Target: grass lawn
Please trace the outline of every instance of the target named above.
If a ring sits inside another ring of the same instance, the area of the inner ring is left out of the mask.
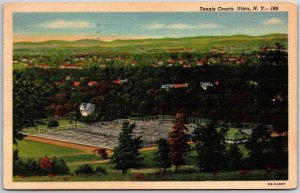
[[[38,159],[46,155],[50,157],[56,156],[58,157],[61,155],[75,153],[84,152],[79,150],[65,147],[47,144],[36,142],[25,140],[20,140],[22,141],[18,141],[18,145],[19,157],[24,158],[34,158]]]
[[[35,127],[29,127],[25,129],[48,129],[50,129],[47,126],[47,124],[50,118],[47,119],[45,119],[41,121],[45,124],[40,124]],[[73,124],[71,122],[70,124],[70,119],[57,119],[59,123],[59,126],[65,126]],[[80,122],[76,121],[76,124],[80,124]]]
[[[27,65],[24,63],[15,63],[17,64],[13,64],[13,69],[18,69],[18,70],[27,68]]]

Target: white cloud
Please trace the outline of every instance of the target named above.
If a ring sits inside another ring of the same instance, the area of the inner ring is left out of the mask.
[[[191,29],[213,29],[222,27],[221,25],[214,23],[200,23],[196,25],[193,25],[181,23],[170,24],[154,23],[155,24],[146,25],[145,27],[148,29],[176,29],[180,30]]]
[[[263,21],[263,24],[266,25],[275,25],[283,23],[283,20],[282,20],[278,18],[273,17],[273,18],[268,19]]]
[[[166,26],[167,28],[174,29],[192,29],[193,27],[193,26],[181,23],[176,23],[178,24],[174,24]]]
[[[39,24],[38,26],[40,27],[52,29],[69,28],[83,28],[88,27],[92,25],[92,23],[85,21],[72,21],[60,20],[57,20],[49,22]]]
[[[221,25],[214,23],[201,23],[197,26],[200,28],[205,29],[213,29],[223,27]]]

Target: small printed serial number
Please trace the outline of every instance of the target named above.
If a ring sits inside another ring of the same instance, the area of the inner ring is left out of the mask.
[[[268,183],[269,186],[274,186],[272,185],[279,186],[285,185],[285,182],[274,182],[272,183]]]

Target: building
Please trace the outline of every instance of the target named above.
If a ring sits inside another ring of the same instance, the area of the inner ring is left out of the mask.
[[[245,132],[240,129],[236,128],[229,128],[228,132],[226,134],[225,138],[225,142],[231,144],[239,144],[248,142],[248,140],[250,136],[250,135]]]
[[[91,103],[81,103],[79,107],[81,115],[83,116],[87,116],[94,112],[95,110],[95,105]]]
[[[97,82],[95,81],[90,81],[89,83],[88,81],[88,86],[93,86],[97,85]]]

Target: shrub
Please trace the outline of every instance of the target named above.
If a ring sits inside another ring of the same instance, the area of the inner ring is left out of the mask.
[[[51,159],[50,159],[46,156],[45,156],[41,158],[40,157],[39,161],[29,158],[30,159],[22,159],[14,160],[13,165],[13,173],[14,175],[23,176],[44,176],[49,175],[47,176],[61,175],[65,175],[70,173],[70,171],[68,167],[63,159],[59,159],[55,157]]]
[[[97,172],[95,173],[99,175],[103,175],[107,174],[107,172],[105,168],[98,166],[95,171]]]
[[[46,175],[50,173],[51,173],[52,165],[51,161],[50,160],[47,156],[45,156],[40,159],[39,160],[39,166],[41,171],[41,175]]]
[[[41,169],[38,162],[36,160],[29,158],[29,159],[22,160],[24,159],[19,159],[18,161],[14,162],[14,166],[13,171],[14,175],[26,176],[30,176],[37,175],[41,173]]]
[[[49,128],[56,127],[60,126],[59,125],[59,122],[58,121],[54,119],[50,119],[47,125]]]
[[[58,175],[65,175],[70,173],[70,171],[64,160],[60,158],[53,157],[51,161],[52,161],[52,173]]]
[[[75,170],[75,174],[85,174],[83,175],[92,174],[94,172],[92,166],[88,164],[83,164],[79,166],[78,169]]]

